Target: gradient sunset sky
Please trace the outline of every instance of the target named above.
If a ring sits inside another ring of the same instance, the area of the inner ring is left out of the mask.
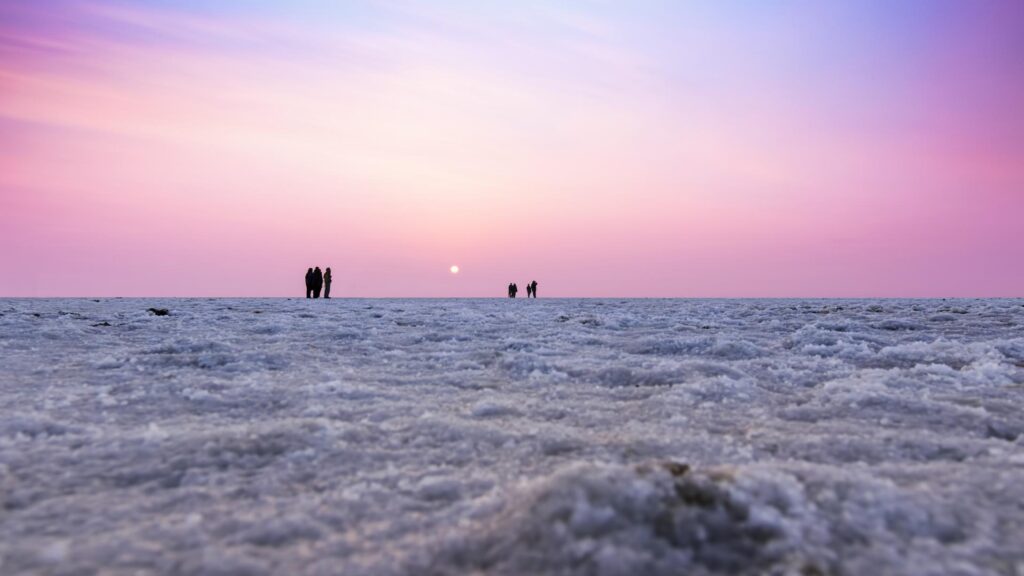
[[[540,296],[1024,296],[1024,1],[506,2],[6,1],[0,7],[0,296],[301,296],[307,266],[332,266],[337,296],[502,296],[508,282],[538,280]]]

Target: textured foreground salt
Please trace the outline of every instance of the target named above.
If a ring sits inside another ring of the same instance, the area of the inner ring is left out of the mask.
[[[1024,574],[1024,300],[891,301],[509,300],[115,300],[0,300],[0,573],[5,574],[596,574]],[[170,308],[168,317],[148,314],[151,305]]]

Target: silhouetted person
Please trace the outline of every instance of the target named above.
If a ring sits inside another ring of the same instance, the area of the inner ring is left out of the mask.
[[[330,291],[332,279],[332,275],[330,267],[327,267],[325,271],[323,276],[324,288],[324,298],[329,300],[330,296]]]
[[[526,286],[527,298],[529,298],[532,296],[532,285],[528,282]]]
[[[513,283],[512,286],[511,297],[515,299],[518,291],[518,287],[517,284]]]
[[[508,298],[513,298],[513,284],[511,283],[510,282],[507,288],[507,292]]]
[[[534,279],[529,286],[528,284],[528,291],[532,293],[532,297],[536,300],[537,294],[537,289],[538,283]]]
[[[322,290],[324,280],[323,275],[319,267],[315,267],[313,274],[313,298],[319,298]]]
[[[305,275],[306,298],[312,298],[313,286],[313,278],[314,274],[313,272],[313,268],[309,268]]]

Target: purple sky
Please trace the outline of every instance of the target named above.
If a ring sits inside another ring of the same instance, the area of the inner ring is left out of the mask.
[[[337,296],[501,296],[507,283],[538,279],[542,296],[1024,296],[1024,2],[576,2],[557,8],[545,2],[275,2],[25,1],[0,5],[0,296],[302,295],[302,276],[309,265],[332,266]]]

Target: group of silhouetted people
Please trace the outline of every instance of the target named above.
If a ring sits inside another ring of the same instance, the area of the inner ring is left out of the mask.
[[[537,287],[538,283],[534,280],[526,285],[527,294],[527,298],[531,297],[536,298],[537,294]],[[514,283],[510,283],[508,286],[508,298],[516,298],[518,291],[518,286]]]
[[[320,267],[308,268],[305,276],[306,298],[320,298],[322,293],[324,299],[329,299],[331,290],[332,276],[331,268],[327,267],[322,273]],[[527,294],[527,298],[536,298],[538,282],[535,279],[526,285]],[[508,298],[516,298],[518,291],[518,285],[511,282],[508,286]]]
[[[306,298],[320,298],[322,290],[324,299],[329,299],[332,280],[332,274],[329,266],[323,273],[319,267],[308,269],[305,276],[306,294]]]

